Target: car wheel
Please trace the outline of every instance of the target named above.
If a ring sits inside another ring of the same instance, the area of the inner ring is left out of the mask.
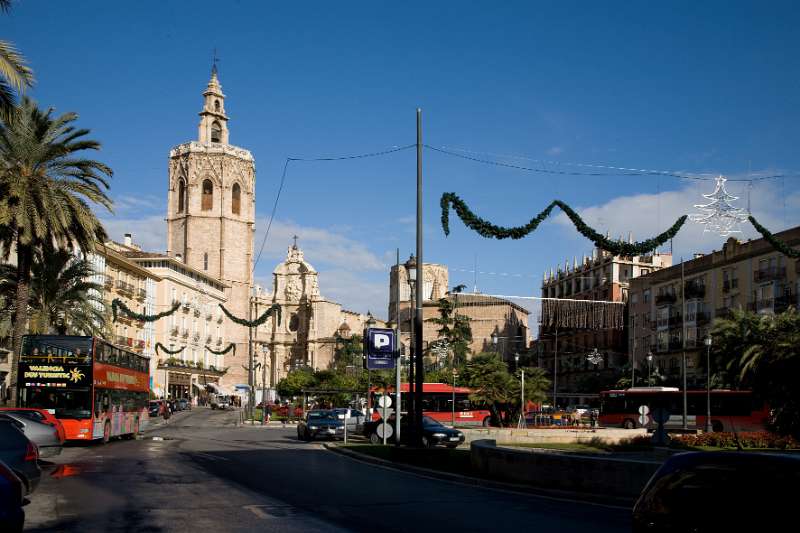
[[[378,445],[376,444],[381,444],[382,440],[375,431],[370,435],[369,439],[371,444]]]
[[[635,427],[635,423],[633,420],[629,419],[625,419],[623,423],[623,428],[626,429],[634,429]]]
[[[458,445],[456,444],[446,444],[447,448],[452,449],[458,448],[457,447]]]
[[[102,440],[104,444],[106,444],[110,441],[111,435],[111,425],[109,421],[106,421],[104,427]]]
[[[491,424],[491,417],[485,417],[482,422],[482,426],[485,427],[489,427]]]
[[[427,448],[431,448],[435,445],[425,436],[424,437],[423,435],[422,440],[423,447]]]

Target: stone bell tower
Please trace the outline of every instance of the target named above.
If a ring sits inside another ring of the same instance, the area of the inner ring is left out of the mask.
[[[255,163],[250,151],[229,144],[228,117],[225,110],[225,100],[215,64],[204,93],[197,140],[178,145],[169,152],[169,168],[167,228],[167,254],[172,257],[178,257],[189,266],[229,285],[226,308],[238,317],[247,318],[252,277],[255,205]],[[248,360],[248,328],[237,325],[226,318],[224,324],[225,343],[236,342],[235,356],[229,352],[225,357],[225,366],[229,366],[229,373],[222,379],[223,387],[247,383],[247,372],[241,368]]]

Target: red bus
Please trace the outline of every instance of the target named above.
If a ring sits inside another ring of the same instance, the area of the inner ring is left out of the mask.
[[[147,408],[149,396],[149,358],[95,337],[50,335],[27,335],[23,337],[18,372],[18,406],[46,409],[60,419],[65,429],[66,439],[84,441],[101,439],[106,443],[110,438],[124,435],[133,436],[146,426],[148,419]]]
[[[476,405],[469,399],[469,395],[475,391],[466,387],[453,387],[447,384],[439,383],[424,383],[423,390],[423,414],[443,424],[453,424],[458,426],[473,425],[490,426],[491,412],[483,406]],[[401,383],[401,399],[403,406],[403,411],[407,410],[407,402],[409,387],[408,383]],[[373,400],[371,405],[379,411],[377,402]],[[389,392],[394,402],[393,387]],[[455,399],[455,411],[453,407],[453,399]],[[373,387],[373,396],[377,393]],[[377,412],[372,416],[381,416]]]
[[[681,428],[683,423],[683,393],[680,389],[672,387],[638,387],[624,390],[609,390],[600,393],[601,404],[599,419],[600,424],[606,427],[617,427],[630,428],[643,427],[639,420],[639,407],[646,404],[651,411],[658,407],[666,408],[671,415],[666,425],[669,428]],[[754,399],[751,391],[711,390],[711,423],[714,431],[759,431],[764,430],[769,413],[765,404]],[[703,390],[688,390],[687,395],[687,426],[691,429],[702,429],[706,428],[707,412],[707,392]],[[655,427],[651,417],[647,427]]]

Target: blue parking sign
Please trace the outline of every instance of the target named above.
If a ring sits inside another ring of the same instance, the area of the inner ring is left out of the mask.
[[[367,369],[390,369],[395,367],[396,340],[394,330],[385,328],[369,328],[365,330],[364,340],[365,362]]]

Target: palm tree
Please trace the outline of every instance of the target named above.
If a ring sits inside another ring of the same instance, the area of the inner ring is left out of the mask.
[[[25,64],[25,59],[21,56],[12,43],[0,39],[0,118],[7,121],[12,114],[15,102],[15,91],[21,92],[34,83],[33,71]],[[5,12],[10,11],[11,0],[0,0],[0,11]]]
[[[28,322],[28,307],[32,267],[36,250],[45,245],[69,249],[79,248],[85,253],[92,251],[97,242],[104,242],[107,234],[91,208],[89,202],[100,205],[111,211],[112,202],[106,193],[112,170],[101,162],[79,157],[82,151],[100,149],[100,143],[85,138],[89,130],[76,128],[72,124],[78,117],[73,112],[53,117],[52,110],[42,111],[30,98],[24,97],[19,106],[15,108],[13,120],[0,123],[0,247],[7,258],[14,247],[17,255],[15,316],[12,336],[11,387],[16,388],[16,362],[22,337]]]
[[[47,245],[41,252],[36,252],[32,268],[32,275],[29,300],[30,333],[43,333],[92,335],[101,333],[105,325],[104,304],[101,294],[102,286],[89,280],[96,274],[90,262],[85,259],[77,257],[67,250],[63,249],[57,250]],[[15,303],[17,271],[15,265],[0,265],[0,300],[7,303],[0,313],[12,315],[16,312]]]

